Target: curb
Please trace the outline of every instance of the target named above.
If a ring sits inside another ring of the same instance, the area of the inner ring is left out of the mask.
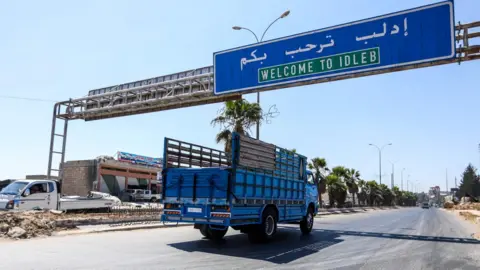
[[[156,225],[148,225],[127,227],[113,228],[98,229],[88,230],[75,230],[69,231],[57,232],[53,235],[51,236],[61,236],[80,235],[98,233],[114,232],[129,231],[141,230],[148,229],[154,229],[171,228],[180,227],[193,226],[193,224],[184,224],[170,225],[158,224]]]

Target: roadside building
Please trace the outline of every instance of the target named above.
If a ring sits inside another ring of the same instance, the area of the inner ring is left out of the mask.
[[[86,195],[91,190],[108,193],[115,196],[121,196],[127,189],[134,189],[151,190],[152,194],[160,194],[161,190],[161,179],[157,179],[157,175],[162,170],[162,160],[158,158],[154,158],[132,154],[124,152],[117,152],[116,157],[102,156],[93,159],[68,161],[63,164],[62,194],[67,195]]]

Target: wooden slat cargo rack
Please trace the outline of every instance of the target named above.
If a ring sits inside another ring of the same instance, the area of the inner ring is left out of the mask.
[[[190,143],[169,138],[165,138],[166,155],[164,161],[165,168],[198,168],[221,167],[229,167],[255,171],[284,178],[301,178],[303,174],[301,171],[303,164],[302,162],[306,162],[306,157],[300,155],[289,150],[278,147],[272,144],[241,135],[234,134],[232,141],[232,148],[235,153],[233,163],[229,153],[203,146]]]
[[[306,157],[303,156],[286,149],[258,140],[237,134],[233,139],[234,140],[232,148],[236,150],[235,144],[239,142],[238,153],[238,161],[237,165],[243,169],[261,171],[268,174],[272,174],[278,177],[296,179],[301,178],[304,174],[299,170],[302,166],[302,162],[306,162]]]
[[[223,151],[217,150],[207,147],[185,142],[169,138],[165,138],[166,155],[164,161],[164,168],[195,168],[218,167],[226,167],[231,166],[230,157]]]

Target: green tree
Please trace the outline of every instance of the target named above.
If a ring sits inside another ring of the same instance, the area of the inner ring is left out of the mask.
[[[457,193],[457,197],[462,198],[460,197],[471,196],[476,197],[480,196],[479,192],[480,186],[479,188],[478,177],[476,174],[476,168],[471,164],[469,164],[464,171],[462,175],[461,181],[459,186],[459,190]]]
[[[360,191],[358,194],[358,200],[360,204],[365,205],[367,204],[367,199],[366,186],[366,182],[367,181],[359,179],[361,180],[358,180],[357,185]]]
[[[320,207],[322,207],[322,202],[321,195],[326,192],[326,177],[323,173],[322,171],[328,171],[326,159],[317,157],[312,159],[310,163],[308,164],[308,168],[313,171],[314,174],[316,179],[318,179],[317,187],[319,200],[320,202]]]
[[[244,99],[240,99],[242,100],[227,101],[218,116],[211,121],[212,126],[220,125],[222,129],[216,136],[216,143],[224,142],[225,146],[225,152],[231,152],[231,141],[233,132],[249,136],[249,131],[251,127],[255,125],[258,120],[261,123],[264,119],[261,107],[256,103],[250,103]]]
[[[341,206],[344,204],[346,197],[346,192],[347,188],[345,184],[338,175],[332,173],[327,176],[326,177],[326,182],[330,203],[331,207],[332,206],[334,201],[338,205],[336,206]]]
[[[394,194],[390,188],[386,185],[384,184],[380,184],[379,187],[379,189],[382,195],[383,200],[382,200],[381,204],[385,206],[392,206],[395,198]]]
[[[377,182],[373,180],[369,181],[367,181],[365,185],[367,197],[367,202],[369,206],[381,205],[383,201],[383,195],[381,190]]]
[[[401,194],[401,191],[398,186],[394,186],[392,189],[392,191],[394,198],[394,202],[397,206],[399,203],[400,198]]]
[[[359,180],[360,176],[360,172],[352,168],[346,170],[346,179],[345,177],[346,184],[348,188],[349,193],[352,194],[352,202],[355,206],[355,195],[358,193],[359,189],[357,182]]]

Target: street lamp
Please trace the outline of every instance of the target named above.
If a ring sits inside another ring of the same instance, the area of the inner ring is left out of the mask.
[[[374,144],[370,144],[368,145],[373,146],[377,148],[379,152],[379,179],[381,185],[382,181],[381,183],[382,178],[381,167],[382,167],[381,162],[381,153],[384,147],[391,145],[393,144],[391,143],[387,144],[382,146],[383,147],[378,147],[378,146]]]
[[[232,29],[235,30],[246,30],[253,34],[253,35],[255,38],[257,43],[258,43],[262,42],[264,37],[266,33],[272,25],[280,19],[282,19],[286,17],[290,14],[290,11],[288,10],[284,12],[277,18],[271,23],[269,25],[265,30],[262,35],[259,41],[258,36],[251,30],[247,28],[239,26],[233,26]],[[259,139],[260,133],[260,121],[258,120],[256,124],[256,139]],[[260,104],[260,92],[257,92],[257,104],[261,105]]]
[[[401,172],[401,190],[403,191],[404,190],[403,187],[403,173],[405,170],[405,168],[403,168]]]

